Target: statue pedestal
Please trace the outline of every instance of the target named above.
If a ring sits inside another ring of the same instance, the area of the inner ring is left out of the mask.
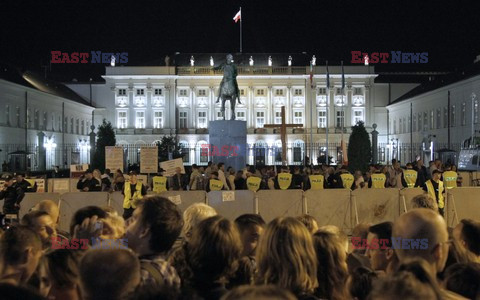
[[[209,153],[213,162],[217,163],[221,162],[225,163],[225,171],[229,165],[231,166],[237,171],[244,168],[247,160],[247,136],[246,121],[228,120],[218,120],[209,122],[209,140],[210,146]]]

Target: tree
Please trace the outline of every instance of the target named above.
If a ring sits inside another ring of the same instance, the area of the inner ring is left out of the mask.
[[[180,147],[176,142],[176,140],[174,136],[170,135],[171,136],[163,136],[159,143],[157,141],[159,163],[160,162],[161,162],[169,160],[169,153],[173,154],[171,159],[179,158],[183,158],[183,154],[180,151]]]
[[[370,137],[364,126],[363,122],[359,121],[355,126],[352,126],[352,132],[349,139],[348,150],[348,164],[350,172],[354,172],[358,170],[366,172],[371,161],[372,157]]]
[[[99,169],[103,173],[105,166],[105,146],[115,146],[116,142],[115,133],[112,124],[104,119],[103,120],[102,124],[98,126],[96,147],[93,161],[91,165],[93,169]]]

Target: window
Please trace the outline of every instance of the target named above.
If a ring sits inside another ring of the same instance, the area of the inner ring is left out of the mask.
[[[83,119],[81,122],[81,135],[84,135],[85,133],[85,122]]]
[[[342,94],[342,89],[341,88],[337,88],[336,90],[336,94]]]
[[[452,105],[451,108],[451,113],[450,122],[451,122],[450,126],[452,127],[456,126],[456,114],[455,105]]]
[[[440,129],[441,127],[441,109],[439,108],[437,108],[436,113],[436,129]]]
[[[70,120],[70,133],[73,134],[74,132],[74,120],[72,117]]]
[[[68,117],[65,117],[64,122],[64,132],[67,133],[68,133]],[[34,128],[38,129],[38,123],[36,123],[35,125],[36,127]],[[37,122],[36,120],[35,122]],[[37,112],[36,113],[37,115]]]
[[[477,124],[478,122],[478,117],[479,111],[478,107],[479,105],[478,100],[475,100],[474,103],[474,124]]]
[[[430,112],[430,130],[434,129],[434,112],[432,109]]]
[[[6,125],[9,126],[10,124],[10,109],[9,105],[6,105],[5,107],[5,111]]]
[[[399,133],[402,134],[403,132],[403,121],[401,117],[399,120]]]
[[[221,111],[218,110],[216,113],[216,120],[223,120],[223,116]]]
[[[301,89],[294,89],[294,95],[297,96],[302,96],[303,94],[303,90]]]
[[[200,89],[198,92],[198,96],[201,97],[205,97],[206,95],[206,90],[204,89]]]
[[[422,130],[427,130],[428,128],[428,121],[429,121],[428,117],[428,113],[426,112],[424,112],[423,115],[423,126]]]
[[[417,116],[415,113],[413,116],[413,121],[412,132],[416,131],[417,127]]]
[[[354,88],[354,95],[363,95],[363,92],[361,87],[358,87]]]
[[[136,111],[135,126],[135,127],[140,129],[145,128],[145,112],[143,111]]]
[[[265,90],[263,89],[257,89],[257,94],[256,92],[257,96],[264,96],[265,94]]]
[[[198,114],[198,128],[207,128],[207,115],[206,111],[199,111]]]
[[[154,89],[154,95],[157,96],[161,96],[162,94],[162,89],[156,88],[158,89]]]
[[[31,109],[27,109],[27,124],[28,128],[32,128],[32,122]]]
[[[265,123],[265,112],[263,111],[257,111],[256,114],[256,127],[259,128],[263,127]]]
[[[126,89],[119,89],[118,92],[118,96],[126,96]]]
[[[127,128],[127,112],[125,111],[120,111],[119,113],[118,111],[118,115],[117,126],[119,128]]]
[[[326,88],[319,88],[318,91],[317,95],[326,95]]]
[[[62,131],[62,120],[61,116],[58,116],[58,128],[57,128],[61,133]],[[87,130],[89,126],[87,124]]]
[[[445,107],[443,109],[443,128],[447,128],[448,124],[448,109],[449,108]]]
[[[43,130],[47,130],[47,123],[48,121],[47,116],[47,112],[44,112],[43,117]],[[78,132],[77,133],[78,135]]]
[[[188,143],[184,142],[180,142],[179,147],[180,145],[180,152],[182,155],[182,159],[184,163],[188,163],[190,162],[189,147]]]
[[[245,96],[245,89],[240,89],[240,96]]]
[[[209,158],[208,157],[209,148],[208,148],[207,144],[201,144],[200,147],[200,162],[203,163],[207,163]]]
[[[302,160],[302,149],[299,145],[295,145],[293,148],[293,161],[296,162],[301,162]]]
[[[179,124],[181,129],[183,129],[188,128],[187,123],[187,112],[185,111],[183,111],[179,113]]]
[[[79,119],[76,119],[76,129],[75,133],[78,134],[79,134],[80,130],[79,132],[79,128],[80,124]]]
[[[86,123],[86,130],[87,136],[90,128],[90,123],[88,120]]]
[[[187,90],[186,89],[182,89],[179,91],[179,95],[183,97],[186,97],[187,95]]]
[[[464,126],[466,125],[466,103],[464,102],[462,103],[461,118],[461,125]]]
[[[246,111],[236,111],[236,119],[239,120],[246,121],[245,112]]]
[[[281,111],[275,111],[275,117],[274,124],[281,124],[282,122]]]
[[[137,89],[136,91],[136,95],[139,96],[143,96],[144,94],[144,89]]]
[[[408,116],[407,131],[407,132],[411,132],[411,116]]]
[[[422,131],[422,115],[420,112],[418,115],[418,124],[417,131],[420,132]]]
[[[343,128],[344,126],[344,111],[340,110],[336,111],[336,127],[339,128]]]
[[[54,125],[55,121],[54,113],[51,113],[51,121],[52,131],[56,130],[55,129]]]
[[[163,112],[161,111],[154,111],[154,128],[163,128]]]
[[[326,111],[324,110],[320,110],[322,111],[318,111],[318,127],[321,128],[326,128]]]
[[[275,95],[278,96],[283,96],[284,94],[284,90],[282,89],[276,89],[275,91]]]
[[[294,111],[294,123],[297,124],[303,124],[303,112],[301,111]]]
[[[396,127],[397,123],[396,120],[393,120],[393,134],[397,134],[397,125]]]

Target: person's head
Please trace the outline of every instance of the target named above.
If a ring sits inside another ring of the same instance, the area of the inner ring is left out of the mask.
[[[305,226],[301,222],[294,218],[290,217],[279,217],[270,222],[267,226],[264,233],[261,237],[256,251],[257,269],[257,278],[258,284],[274,284],[286,288],[297,295],[306,292],[311,293],[318,286],[317,275],[317,261],[312,236]]]
[[[263,232],[265,227],[265,222],[261,216],[256,214],[245,214],[240,216],[235,219],[235,224],[239,231],[241,240],[243,247],[242,256],[251,256],[255,255],[255,250],[256,250],[259,239]]]
[[[94,300],[95,299],[108,300],[121,299],[134,292],[140,281],[140,262],[134,253],[126,249],[101,249],[93,251],[88,251],[82,259],[80,265],[80,284],[82,292],[86,299]]]
[[[211,179],[218,179],[219,173],[217,171],[213,171],[212,173],[211,171]]]
[[[391,165],[394,166],[396,165],[397,161],[397,159],[392,159],[391,161]]]
[[[239,170],[241,171],[237,171],[236,174],[235,179],[241,179],[243,176],[243,171]]]
[[[464,263],[462,264],[456,264],[452,265],[446,269],[444,276],[445,276],[444,283],[445,288],[469,299],[480,299],[480,263]]]
[[[428,248],[414,247],[407,249],[396,248],[395,251],[401,263],[410,258],[422,258],[429,262],[431,275],[443,271],[448,255],[448,234],[446,224],[444,218],[439,214],[430,209],[418,208],[401,215],[395,222],[393,228],[393,235],[395,238],[421,240],[426,239],[428,244]]]
[[[198,165],[196,164],[192,164],[192,169],[194,170],[198,170]]]
[[[304,224],[311,234],[315,233],[319,228],[318,226],[318,222],[316,220],[313,216],[307,214],[303,214],[303,215],[297,217],[298,220]]]
[[[4,178],[5,182],[4,185],[8,187],[11,187],[14,183],[14,178],[11,176],[9,175]]]
[[[438,159],[437,158],[434,162],[436,167],[439,169],[441,169],[442,165],[442,161]]]
[[[300,174],[300,168],[297,166],[295,166],[294,169],[294,174]]]
[[[211,167],[212,165],[212,161],[210,161],[207,163],[207,167]]]
[[[103,208],[106,213],[106,217],[103,221],[103,229],[100,238],[105,239],[120,239],[124,236],[125,232],[125,221],[118,213],[115,209],[109,206]]]
[[[436,201],[428,194],[424,193],[416,196],[412,198],[411,202],[412,208],[427,208],[432,210],[436,212],[438,212],[438,205]]]
[[[91,170],[86,170],[88,171],[85,171],[84,175],[87,180],[91,180],[93,178],[93,174]]]
[[[133,213],[133,215],[126,228],[126,237],[128,241],[128,246],[139,255],[143,254],[162,253],[168,251],[172,246],[182,230],[183,222],[181,215],[176,205],[166,198],[158,196],[144,198],[139,204]]]
[[[220,170],[224,171],[224,164],[225,163],[222,162],[218,163],[217,167],[218,165],[218,170]]]
[[[205,219],[209,218],[209,217],[217,215],[217,213],[214,208],[203,203],[195,203],[191,205],[184,211],[183,216],[184,226],[183,224],[182,234],[187,241],[189,241],[192,235],[193,230],[199,223]]]
[[[187,258],[187,262],[193,273],[194,281],[198,284],[204,283],[210,284],[224,276],[230,275],[236,268],[237,261],[240,257],[242,248],[238,231],[234,224],[229,220],[217,215],[206,219],[200,222],[193,230],[192,236],[188,245]]]
[[[8,228],[0,238],[0,264],[3,268],[2,272],[13,272],[21,274],[16,284],[26,283],[32,275],[36,269],[42,253],[42,242],[38,234],[26,226],[19,225]]]
[[[49,253],[45,256],[46,260],[46,264],[47,274],[51,283],[50,295],[57,299],[61,299],[68,295],[79,295],[78,291],[79,287],[79,262],[83,253],[82,251],[66,249],[58,249]]]
[[[319,230],[332,233],[338,237],[341,244],[346,254],[348,252],[349,244],[348,237],[346,233],[337,226],[333,225],[324,225],[319,228]]]
[[[480,222],[469,219],[462,219],[458,225],[457,225],[453,231],[453,237],[459,244],[472,253],[477,256],[480,256]]]
[[[52,242],[52,238],[56,236],[56,224],[52,219],[49,214],[43,211],[33,211],[24,215],[21,221],[22,225],[27,226],[38,234],[42,241],[43,250],[50,247]]]
[[[54,201],[50,200],[41,200],[35,207],[35,209],[39,211],[43,211],[49,214],[55,224],[58,224],[59,220],[59,210],[58,206]]]
[[[321,174],[322,168],[318,166],[314,166],[312,170],[312,174],[316,175]]]
[[[47,260],[45,256],[42,256],[40,259],[36,270],[29,280],[28,285],[34,287],[43,298],[47,299],[49,293],[52,286],[52,283],[48,274]]]
[[[231,54],[227,54],[226,58],[226,62],[227,64],[231,64],[233,61],[233,55]]]
[[[374,271],[381,270],[385,271],[394,254],[391,245],[393,222],[384,222],[369,227],[367,238],[368,243],[366,254],[370,261],[371,267]],[[384,239],[384,244],[380,243]]]
[[[22,173],[18,173],[16,176],[16,181],[17,183],[21,183],[24,179],[24,174]]]
[[[355,269],[350,275],[347,280],[347,288],[350,294],[351,299],[360,300],[366,300],[373,287],[373,285],[378,278],[377,273],[367,268],[361,266]]]
[[[330,232],[320,230],[313,235],[314,245],[318,262],[317,269],[317,276],[319,284],[316,294],[322,298],[331,299],[344,299],[346,295],[346,291],[345,286],[348,274],[348,268],[346,262],[346,253],[341,241],[337,235]]]
[[[258,300],[268,300],[272,299],[279,300],[295,300],[297,299],[292,293],[285,289],[281,287],[273,285],[244,285],[233,289],[221,298],[221,300],[249,300],[253,299]]]
[[[136,184],[138,179],[137,177],[137,173],[133,171],[132,170],[129,174],[129,180],[131,184]]]
[[[436,169],[432,171],[432,179],[435,181],[439,181],[441,177],[442,173],[443,172],[438,169]]]
[[[232,168],[231,167],[229,171],[228,171],[230,175],[235,175],[235,170]]]
[[[438,300],[436,291],[432,286],[417,279],[414,274],[406,271],[398,272],[390,276],[379,278],[373,286],[373,288],[368,298],[370,300],[407,300],[430,299],[434,299]]]
[[[101,178],[101,173],[99,169],[95,169],[92,174],[93,174],[93,177],[99,179]]]
[[[110,176],[111,172],[111,170],[107,168],[106,170],[105,168],[104,174],[105,174],[109,176]]]
[[[118,176],[123,176],[123,172],[119,169],[117,169],[115,174]]]
[[[352,230],[352,240],[355,238],[360,240],[362,241],[367,239],[369,227],[372,225],[368,223],[358,223]],[[365,248],[358,248],[353,250],[353,252],[358,253],[363,255],[365,254],[367,249]]]
[[[406,169],[413,169],[413,167],[412,163],[407,163],[406,165]]]
[[[75,226],[77,225],[81,225],[83,221],[87,218],[92,218],[90,217],[96,216],[100,219],[105,219],[107,215],[105,211],[101,208],[97,206],[86,206],[76,211],[74,215],[70,224],[70,235],[74,235]]]

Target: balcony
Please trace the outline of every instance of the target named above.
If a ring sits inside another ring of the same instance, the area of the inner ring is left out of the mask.
[[[254,131],[254,133],[259,134],[265,134],[267,133],[267,129],[263,128],[256,128]]]
[[[134,129],[130,128],[116,128],[115,131],[116,135],[129,135],[134,134]]]
[[[197,134],[208,134],[208,129],[206,128],[198,128],[200,129],[196,129],[195,132]]]
[[[308,67],[279,67],[257,66],[237,66],[238,75],[291,75],[289,74],[298,75],[304,75],[309,73]],[[215,75],[222,76],[223,74],[222,70],[213,70],[213,68],[205,66],[200,66],[196,67],[177,67],[177,75],[201,75],[210,76]]]

